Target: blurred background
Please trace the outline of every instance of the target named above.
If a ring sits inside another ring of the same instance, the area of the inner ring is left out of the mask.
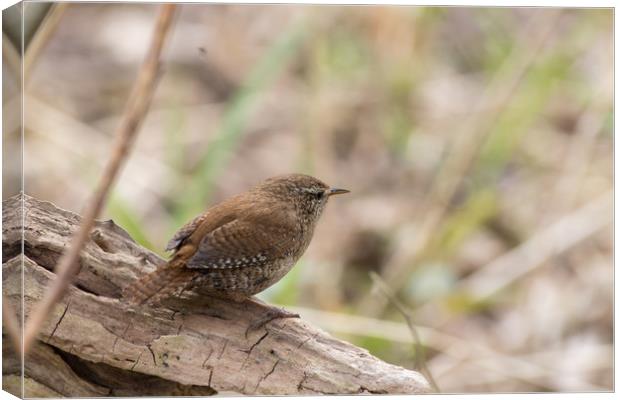
[[[424,371],[445,392],[570,391],[613,391],[612,145],[613,141],[613,9],[591,9],[242,5],[186,5],[182,6],[164,53],[164,70],[153,102],[134,149],[101,219],[112,218],[140,243],[160,255],[175,230],[209,206],[278,173],[305,172],[353,193],[331,201],[302,260],[282,281],[259,296],[265,300],[299,312],[303,318],[389,362]],[[24,75],[25,193],[80,213],[111,149],[111,140],[151,35],[157,4],[62,4],[53,25],[43,35]],[[19,191],[19,70],[4,50],[4,199]],[[26,3],[26,24],[34,13],[38,3]]]

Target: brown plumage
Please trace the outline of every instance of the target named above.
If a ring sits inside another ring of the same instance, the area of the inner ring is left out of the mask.
[[[182,227],[171,239],[166,249],[174,252],[169,262],[155,271],[141,278],[124,290],[124,298],[133,303],[157,303],[165,298],[176,294],[189,286],[198,286],[210,293],[240,301],[262,291],[282,278],[292,267],[309,245],[316,224],[330,196],[348,192],[343,189],[332,189],[318,179],[303,174],[291,174],[268,179],[246,192],[230,198],[210,208],[204,213]]]

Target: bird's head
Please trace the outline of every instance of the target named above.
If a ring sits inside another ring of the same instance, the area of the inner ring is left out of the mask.
[[[349,192],[349,190],[331,187],[320,180],[311,176],[303,174],[290,174],[273,177],[268,179],[258,186],[262,189],[283,200],[292,202],[295,206],[299,213],[311,218],[318,219],[327,203],[328,199],[332,196]]]

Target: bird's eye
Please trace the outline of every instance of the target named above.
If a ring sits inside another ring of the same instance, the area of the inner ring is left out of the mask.
[[[322,198],[324,194],[324,192],[322,191],[318,191],[320,192],[315,192],[314,195],[317,200],[323,199]]]

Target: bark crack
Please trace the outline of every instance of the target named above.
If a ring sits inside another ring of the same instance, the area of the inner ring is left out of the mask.
[[[252,351],[270,334],[267,330],[254,344],[252,344],[250,348],[246,350],[240,350],[247,353],[247,355],[244,361],[239,369],[240,371],[244,369],[247,363],[251,356]]]
[[[209,350],[209,352],[205,358],[205,359],[202,363],[201,368],[205,368],[205,366],[207,362],[211,357],[214,351],[212,347],[210,347]]]
[[[226,339],[218,356],[217,359],[220,360],[226,349],[229,342],[228,339]]]
[[[178,336],[181,332],[182,328],[183,330],[184,322],[181,322],[177,330],[176,335]]]
[[[149,351],[151,354],[153,362],[154,365],[157,366],[156,359],[155,355],[151,347],[151,344],[147,344],[146,346]]]
[[[307,373],[304,371],[303,370],[303,375],[301,380],[300,381],[297,386],[297,390],[300,391],[304,389],[308,389],[302,384],[304,384],[307,378]]]
[[[66,314],[68,309],[71,302],[69,301],[66,305],[59,319],[55,325],[54,329],[48,337],[46,342],[48,342],[49,343],[52,338],[57,330],[60,324],[64,318]]]
[[[143,353],[144,352],[141,352],[138,357],[135,361],[133,365],[131,366],[130,371],[133,371],[140,359]]]
[[[212,367],[210,370],[208,381],[208,382],[207,386],[211,387],[211,383],[214,370]]]
[[[269,332],[265,332],[265,334],[260,337],[247,351],[248,352],[248,356],[252,353],[253,349],[259,345],[269,334]]]
[[[127,324],[127,325],[123,332],[120,336],[117,335],[114,341],[112,348],[112,354],[115,354],[115,351],[117,343],[119,339],[124,338],[124,336],[128,330],[130,326],[130,324]]]
[[[273,374],[277,366],[281,360],[279,357],[273,365],[270,371],[262,377],[261,377],[256,386],[254,389],[254,391],[255,393],[263,381],[265,381],[269,376]]]

